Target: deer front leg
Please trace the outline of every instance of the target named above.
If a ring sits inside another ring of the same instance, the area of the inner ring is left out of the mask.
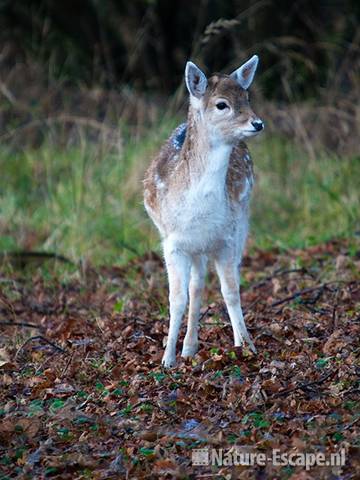
[[[235,346],[242,346],[245,340],[253,352],[256,353],[256,349],[250,335],[247,330],[244,320],[241,306],[239,289],[240,277],[238,268],[239,260],[236,256],[227,251],[225,251],[216,259],[215,264],[221,285],[221,291],[226,305],[233,329]]]
[[[207,258],[204,254],[194,257],[191,269],[189,291],[189,313],[186,337],[185,335],[182,351],[182,357],[190,357],[194,356],[198,349],[198,339],[199,319],[201,304],[201,297],[205,282]]]
[[[164,253],[169,283],[170,320],[169,330],[167,343],[162,362],[165,367],[169,368],[175,365],[176,361],[176,345],[179,331],[187,302],[187,293],[189,284],[190,268],[190,258],[170,244],[164,243]]]

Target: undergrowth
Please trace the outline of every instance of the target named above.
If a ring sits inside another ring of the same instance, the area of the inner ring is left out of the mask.
[[[61,150],[49,142],[38,149],[15,152],[3,147],[0,156],[1,175],[0,180],[0,251],[29,250],[54,251],[75,260],[88,260],[95,264],[122,263],[137,255],[153,249],[159,250],[159,238],[144,210],[142,202],[142,180],[145,169],[161,144],[176,124],[176,120],[167,120],[152,129],[140,140],[125,139],[122,147],[111,149],[84,141],[77,147],[68,147]],[[252,215],[249,245],[264,248],[302,247],[335,237],[354,236],[359,228],[358,217],[359,207],[358,184],[360,165],[358,157],[342,158],[326,153],[319,153],[314,158],[289,140],[264,134],[249,144],[255,165],[256,185],[252,202]]]

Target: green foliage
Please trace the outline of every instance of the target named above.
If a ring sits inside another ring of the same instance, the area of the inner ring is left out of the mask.
[[[159,237],[146,215],[142,203],[142,177],[151,157],[174,126],[175,120],[158,126],[139,142],[129,141],[121,152],[105,152],[87,143],[80,148],[68,148],[62,151],[49,145],[19,153],[3,149],[0,158],[1,177],[0,182],[1,201],[0,206],[0,250],[11,251],[17,248],[28,248],[54,251],[77,261],[87,259],[96,264],[122,263],[137,255],[159,247]],[[358,226],[359,197],[357,184],[360,172],[359,158],[341,158],[323,153],[314,158],[284,139],[264,135],[250,145],[255,166],[256,184],[252,203],[251,244],[264,248],[278,247],[282,248],[307,246],[321,242],[332,237],[353,236]],[[122,305],[120,300],[115,304],[114,313],[121,313]]]
[[[242,378],[242,375],[240,367],[237,365],[233,365],[230,370],[230,371],[231,376],[238,378]]]
[[[64,407],[65,403],[63,400],[57,398],[53,400],[49,408],[52,413],[54,413],[58,410]]]
[[[276,246],[282,248],[311,246],[334,237],[352,237],[358,227],[359,198],[357,192],[356,179],[360,169],[359,158],[340,158],[334,155],[322,153],[313,158],[290,142],[280,138],[264,137],[251,147],[257,179],[252,205],[252,236],[257,246],[268,248]]]
[[[33,416],[36,414],[43,412],[43,401],[41,400],[36,399],[31,402],[29,406],[29,416]]]
[[[115,261],[143,253],[147,248],[149,229],[145,215],[137,200],[125,199],[126,191],[126,163],[134,164],[136,160],[134,152],[130,146],[123,155],[111,154],[100,156],[89,148],[73,149],[63,152],[46,147],[38,151],[15,154],[3,154],[0,162],[4,174],[1,179],[1,217],[9,233],[0,239],[0,245],[3,250],[14,250],[15,246],[22,247],[22,238],[35,234],[37,248],[64,252],[66,256],[78,260],[83,257],[91,258],[102,263]]]
[[[142,447],[139,449],[139,453],[145,456],[150,456],[154,455],[154,449],[144,448],[146,447]]]
[[[241,423],[245,425],[246,424],[251,424],[256,428],[266,428],[270,427],[270,422],[264,418],[264,414],[260,412],[252,412],[250,413],[245,415],[243,418]]]
[[[113,309],[114,313],[121,313],[123,309],[124,305],[124,300],[122,299],[117,299],[114,305]]]

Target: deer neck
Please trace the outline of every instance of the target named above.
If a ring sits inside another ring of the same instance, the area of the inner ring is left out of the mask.
[[[233,145],[221,142],[206,124],[200,111],[190,106],[188,117],[188,124],[186,138],[184,145],[184,159],[187,165],[191,182],[204,176],[216,176],[219,183],[223,181],[225,184],[226,175],[228,168],[230,156]]]

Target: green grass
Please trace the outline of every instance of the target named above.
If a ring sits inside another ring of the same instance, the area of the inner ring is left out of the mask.
[[[76,260],[87,259],[96,264],[120,263],[134,256],[159,247],[158,235],[145,213],[142,203],[141,182],[144,170],[161,143],[175,125],[176,121],[166,123],[150,132],[140,141],[125,140],[122,148],[117,151],[84,143],[79,147],[60,150],[49,143],[38,149],[18,153],[2,148],[0,155],[0,251],[20,249],[40,249],[57,252]],[[262,247],[301,247],[339,236],[352,236],[359,228],[359,204],[358,183],[360,176],[360,158],[341,158],[320,153],[314,160],[287,140],[264,135],[249,144],[254,159],[257,181],[252,203],[251,244]]]
[[[360,157],[344,158],[320,152],[313,160],[305,152],[290,142],[279,138],[259,137],[251,150],[253,155],[257,180],[252,203],[252,236],[256,245],[264,248],[279,247],[304,247],[322,242],[335,237],[353,237],[360,229],[360,200],[358,182],[360,171]]]

